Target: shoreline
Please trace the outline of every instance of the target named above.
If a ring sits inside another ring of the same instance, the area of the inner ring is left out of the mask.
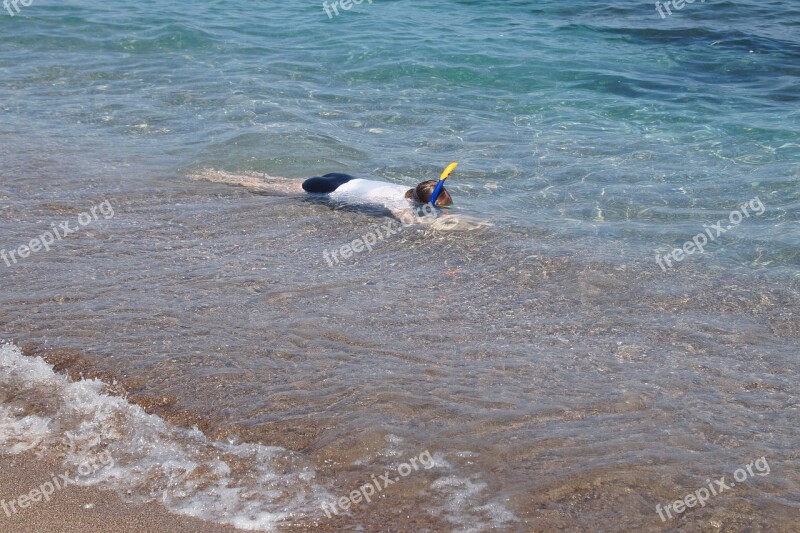
[[[50,500],[31,503],[27,509],[20,509],[10,517],[7,512],[0,508],[0,530],[6,533],[39,533],[43,531],[57,531],[61,533],[84,533],[88,532],[121,533],[140,533],[144,531],[158,531],[208,533],[231,533],[239,530],[231,526],[222,525],[172,513],[156,502],[141,504],[126,502],[114,492],[92,487],[71,485],[51,495]],[[39,486],[53,477],[53,473],[63,471],[63,467],[38,460],[31,451],[18,455],[0,455],[0,502],[13,500]]]

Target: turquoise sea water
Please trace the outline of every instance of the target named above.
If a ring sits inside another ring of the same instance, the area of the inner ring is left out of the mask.
[[[372,0],[330,17],[318,1],[34,1],[13,15],[0,8],[0,248],[9,251],[108,198],[116,214],[12,265],[0,264],[0,335],[76,377],[97,376],[123,387],[125,401],[100,397],[98,384],[67,383],[11,345],[0,347],[0,426],[9,446],[36,446],[45,457],[81,464],[81,453],[101,448],[112,453],[118,466],[96,484],[117,489],[134,500],[160,501],[172,511],[249,529],[405,531],[693,530],[796,530],[800,497],[797,377],[800,319],[800,4],[795,0],[696,1],[662,19],[653,2]],[[412,227],[333,268],[322,257],[386,221],[368,214],[189,179],[202,169],[298,178],[338,171],[410,185],[435,177],[450,160],[460,165],[447,184],[456,202],[452,212],[492,222],[488,228],[459,234]],[[429,450],[438,467],[408,476],[382,498],[329,521],[319,506]],[[655,505],[665,505],[763,456],[773,469],[671,522],[660,521]],[[707,248],[662,271],[655,260],[720,222],[731,227]],[[732,225],[730,215],[746,203],[751,213]]]
[[[331,19],[317,2],[71,2],[65,5],[37,1],[14,17],[0,16],[2,129],[6,136],[43,135],[72,146],[91,138],[92,150],[125,156],[126,161],[178,172],[207,166],[233,171],[262,171],[294,178],[337,170],[400,181],[434,176],[451,159],[462,163],[453,186],[461,206],[470,210],[574,235],[584,232],[639,245],[641,254],[680,243],[757,194],[767,206],[767,215],[744,224],[724,247],[738,254],[731,261],[797,267],[798,208],[800,8],[795,2],[756,1],[694,3],[663,20],[650,2],[435,2],[377,1],[356,6]]]

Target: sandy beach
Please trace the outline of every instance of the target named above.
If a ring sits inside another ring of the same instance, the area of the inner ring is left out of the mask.
[[[65,533],[105,532],[110,533],[140,533],[146,531],[156,531],[211,533],[237,531],[232,527],[219,525],[169,513],[165,508],[156,503],[141,505],[126,503],[115,493],[94,488],[72,485],[54,493],[49,501],[32,502],[27,509],[20,509],[9,517],[7,512],[0,512],[0,531],[8,533],[40,533],[46,531]],[[18,456],[0,456],[0,500],[8,502],[17,498],[51,479],[54,472],[61,472],[64,468],[38,461],[31,453]]]

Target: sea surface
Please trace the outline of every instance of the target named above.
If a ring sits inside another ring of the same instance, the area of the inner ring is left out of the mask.
[[[136,501],[159,501],[173,512],[258,531],[800,531],[800,11],[797,0],[689,2],[662,18],[652,2],[409,0],[369,0],[328,15],[321,1],[35,1],[0,11],[0,248],[0,291],[0,454],[31,452],[72,467],[107,453],[115,464],[84,481]],[[337,171],[411,186],[436,176],[452,160],[460,165],[447,184],[455,202],[449,213],[486,222],[472,231],[442,231],[426,225],[408,226],[332,265],[324,256],[388,223],[383,214],[190,179],[208,171],[291,180]],[[731,488],[668,519],[656,511],[724,476]],[[328,516],[323,508],[387,473],[394,481],[373,498]],[[42,247],[30,242],[65,223],[73,231]],[[419,457],[431,458],[424,468],[404,468]]]

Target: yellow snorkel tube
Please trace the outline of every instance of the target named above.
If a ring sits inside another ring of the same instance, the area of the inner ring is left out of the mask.
[[[443,190],[445,181],[458,165],[458,162],[453,162],[447,166],[440,176],[438,181],[431,196],[430,200],[430,204],[434,206],[436,201]]]

